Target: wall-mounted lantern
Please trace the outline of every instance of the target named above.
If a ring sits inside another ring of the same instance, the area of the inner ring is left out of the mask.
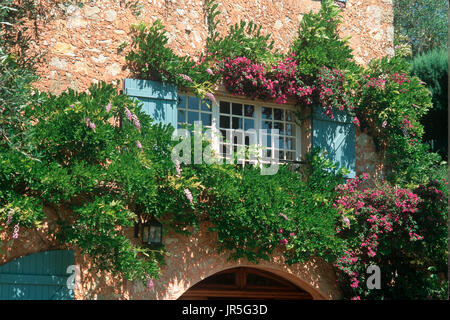
[[[157,246],[162,245],[162,224],[158,221],[153,218],[151,220],[145,223],[139,223],[134,227],[136,228],[135,232],[135,236],[138,237],[140,236],[141,240],[144,245],[148,245]],[[139,229],[141,230],[139,235]]]

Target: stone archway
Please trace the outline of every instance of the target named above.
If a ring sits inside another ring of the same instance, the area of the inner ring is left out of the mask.
[[[229,269],[242,267],[255,269],[287,282],[305,292],[315,300],[339,299],[343,296],[336,282],[336,276],[332,266],[319,258],[313,258],[306,262],[292,265],[286,265],[282,252],[275,252],[269,261],[260,261],[256,264],[245,259],[231,260],[226,252],[218,253],[216,249],[217,244],[216,235],[208,231],[209,224],[201,224],[199,232],[186,236],[172,232],[164,237],[167,252],[170,252],[161,271],[161,277],[154,282],[154,290],[150,293],[141,296],[137,291],[135,295],[145,299],[172,300],[178,299],[197,284],[214,275]],[[138,288],[143,293],[146,288]]]
[[[254,268],[244,267],[238,267],[221,271],[199,282],[186,291],[179,299],[182,300],[218,300],[231,299],[236,300],[243,299],[247,300],[250,299],[254,300],[258,299],[265,300],[312,300],[313,298],[309,293],[291,282],[273,273]]]

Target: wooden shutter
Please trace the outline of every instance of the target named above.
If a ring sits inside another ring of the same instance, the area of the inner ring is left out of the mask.
[[[155,121],[165,124],[170,124],[176,128],[177,126],[177,105],[178,99],[176,86],[171,84],[147,80],[128,79],[124,79],[123,85],[125,94],[137,99],[143,103],[143,111],[150,115]]]
[[[336,110],[333,111],[334,120],[324,114],[324,108],[314,108],[313,115],[313,146],[316,146],[327,151],[329,159],[335,162],[338,162],[339,166],[343,166],[350,170],[350,174],[347,175],[348,178],[355,178],[355,130],[351,116],[342,111]]]
[[[13,261],[4,265],[0,266],[0,300],[74,300],[73,290],[69,290],[67,286],[67,279],[72,275],[67,273],[67,267],[74,264],[74,252],[69,250],[56,250],[37,253],[13,260]]]

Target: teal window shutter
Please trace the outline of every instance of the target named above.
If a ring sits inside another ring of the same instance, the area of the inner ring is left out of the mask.
[[[313,120],[312,124],[313,128],[313,146],[327,151],[329,159],[338,163],[340,167],[345,167],[351,171],[347,176],[349,178],[355,178],[355,128],[350,115],[343,111],[335,110],[333,112],[334,120],[324,114],[324,108],[314,108],[313,115]]]
[[[72,275],[67,273],[67,267],[75,264],[74,253],[72,250],[56,250],[41,252],[18,258],[6,264],[0,266],[0,300],[74,300],[74,295],[73,290],[69,289],[67,285],[68,278]]]
[[[157,122],[165,124],[171,124],[175,129],[177,126],[177,105],[178,101],[177,90],[177,86],[172,84],[147,80],[129,79],[124,79],[123,83],[124,93],[129,96],[137,99],[143,103],[143,111],[148,114]]]

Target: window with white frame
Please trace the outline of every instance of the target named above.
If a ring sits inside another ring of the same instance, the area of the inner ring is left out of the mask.
[[[294,106],[280,105],[235,98],[217,98],[217,104],[190,95],[179,94],[177,111],[178,115],[178,127],[187,124],[192,124],[196,121],[201,121],[204,127],[219,130],[223,138],[220,142],[216,141],[222,156],[226,158],[231,149],[236,152],[238,147],[243,145],[248,146],[255,143],[266,146],[266,151],[262,158],[273,158],[277,153],[280,160],[284,162],[299,161],[301,157],[301,151],[300,127],[294,122]],[[273,134],[274,129],[278,129],[278,135]],[[250,133],[255,132],[258,137],[253,137]],[[234,135],[227,135],[232,131]]]

